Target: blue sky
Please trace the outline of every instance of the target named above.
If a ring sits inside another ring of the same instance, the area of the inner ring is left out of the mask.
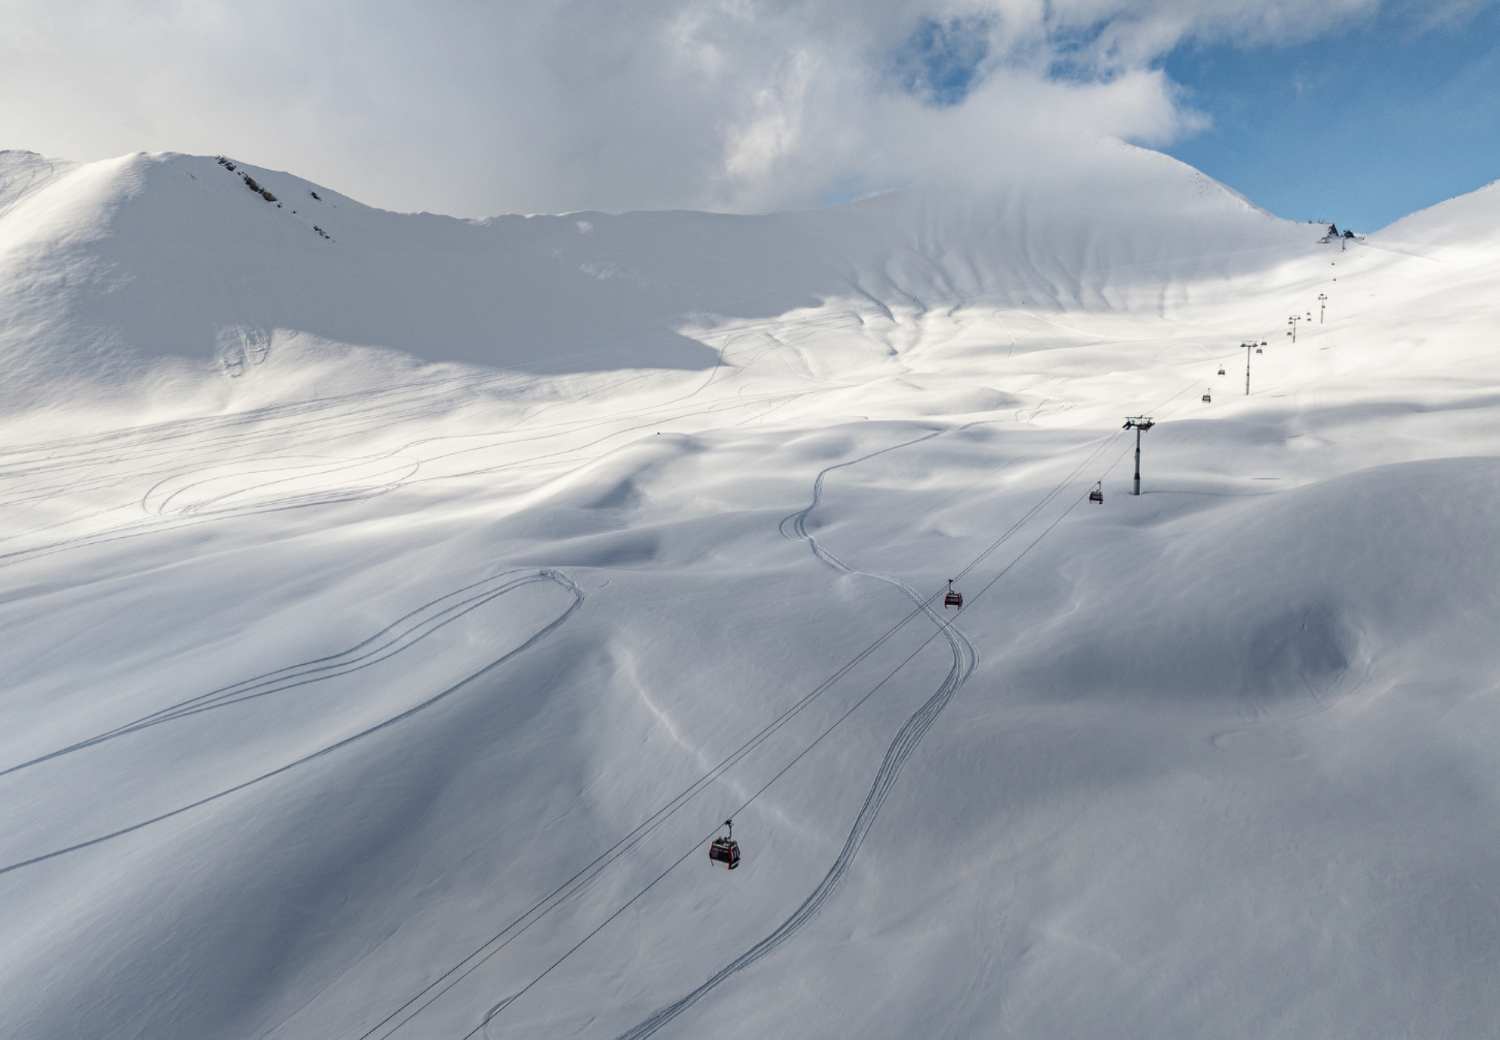
[[[1178,88],[1182,105],[1208,117],[1209,126],[1162,149],[1229,185],[1269,211],[1291,219],[1325,219],[1360,230],[1375,230],[1405,215],[1500,179],[1500,4],[1472,2],[1388,6],[1366,19],[1353,19],[1305,43],[1185,42],[1156,62]],[[894,78],[903,89],[936,108],[960,104],[981,84],[987,22],[978,19],[938,21],[924,18],[892,59]],[[1061,46],[1052,75],[1072,79],[1071,54],[1087,50],[1108,23],[1083,27]]]
[[[1374,230],[1406,214],[1500,179],[1500,10],[1488,5],[1464,20],[1417,31],[1410,19],[1387,14],[1303,45],[1277,47],[1183,46],[1166,57],[1163,68],[1188,91],[1188,103],[1212,117],[1213,127],[1164,150],[1230,185],[1260,205],[1286,218],[1330,218],[1359,230]]]
[[[936,107],[948,107],[962,102],[980,81],[982,65],[990,53],[988,35],[992,20],[981,17],[938,19],[925,16],[891,58],[890,76],[901,89]]]

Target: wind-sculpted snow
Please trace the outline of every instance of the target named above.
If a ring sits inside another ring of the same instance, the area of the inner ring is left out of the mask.
[[[478,222],[378,211],[296,177],[239,163],[176,155],[129,156],[41,176],[39,157],[0,166],[0,198],[15,199],[0,216],[0,347],[15,404],[86,390],[99,395],[161,384],[198,390],[205,370],[219,382],[289,378],[292,359],[326,365],[347,382],[377,383],[359,370],[388,365],[391,350],[422,360],[494,365],[531,372],[601,371],[624,367],[699,369],[713,365],[715,355],[683,330],[700,316],[752,321],[841,299],[876,321],[896,307],[939,309],[979,300],[1010,305],[1117,310],[1153,306],[1164,283],[1185,294],[1268,268],[1312,241],[1305,227],[1274,219],[1188,168],[1153,152],[1101,145],[1096,169],[1003,186],[971,199],[901,193],[827,211],[747,217],[691,213],[501,217]],[[244,188],[245,175],[275,195],[274,203]],[[375,361],[347,348],[382,352]]]
[[[825,1036],[1471,1037],[1500,1020],[1497,802],[1500,424],[1492,299],[1500,281],[1491,188],[1347,243],[1318,244],[1322,228],[1277,220],[1172,159],[1106,144],[1092,166],[965,197],[901,193],[797,215],[579,214],[470,221],[375,211],[330,189],[227,157],[138,156],[81,165],[0,152],[0,629],[5,635],[0,713],[0,1036],[99,1037],[403,1040],[414,1037]],[[734,872],[709,862],[704,842],[729,815],[744,855]],[[1149,415],[1136,498],[1128,416]],[[966,597],[960,612],[939,607],[949,578]]]

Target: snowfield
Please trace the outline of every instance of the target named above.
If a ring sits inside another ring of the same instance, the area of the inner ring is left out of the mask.
[[[84,165],[0,152],[0,615],[6,680],[0,700],[0,1037],[70,1038],[832,1037],[1463,1038],[1500,1035],[1500,539],[1500,368],[1493,303],[1500,288],[1500,187],[1444,203],[1339,250],[1165,156],[1109,143],[1073,170],[977,192],[902,192],[824,211],[744,217],[694,213],[578,214],[469,220],[381,212],[295,176],[210,157],[141,154]],[[708,862],[706,841],[730,815],[745,858],[733,873]],[[1133,415],[1157,421],[1143,437],[1143,496],[1130,496]],[[949,577],[966,598],[960,612],[941,606]]]

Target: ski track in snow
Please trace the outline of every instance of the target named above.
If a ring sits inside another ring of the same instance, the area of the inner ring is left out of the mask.
[[[177,462],[121,473],[122,465],[161,458],[172,445],[183,443],[210,454],[236,448],[240,454],[219,461],[218,466],[267,461],[267,457],[244,448],[289,437],[303,441],[315,436],[326,442],[345,440],[399,423],[437,417],[459,404],[501,391],[511,394],[544,384],[545,379],[494,375],[419,381],[361,393],[312,398],[219,416],[172,420],[116,431],[62,438],[0,449],[0,485],[39,476],[53,480],[76,469],[103,469],[107,475],[90,481],[69,480],[28,489],[0,502],[0,509],[33,503],[68,494],[119,486],[141,478],[159,477],[139,501],[143,513],[166,514],[168,505],[151,502],[164,483],[201,470],[183,471]],[[559,432],[582,432],[632,418],[654,418],[657,423],[706,413],[698,411],[662,418],[656,413],[695,398],[720,379],[727,366],[732,347],[748,335],[764,334],[757,330],[730,335],[705,379],[688,391],[636,410],[535,428],[538,435],[517,440],[512,436],[558,403],[575,404],[651,377],[649,370],[606,381],[563,402],[549,402],[509,429],[423,437],[375,455],[332,460],[343,466],[387,459],[422,445],[451,440],[485,440],[477,446],[420,460],[424,463],[533,440],[549,439]],[[775,341],[734,367],[741,374],[772,350],[796,349]],[[783,399],[797,395],[775,394],[751,399]]]
[[[116,727],[0,770],[0,778],[122,737],[186,717],[296,689],[369,668],[412,648],[430,635],[517,588],[542,580],[536,573],[517,580],[515,570],[467,585],[418,606],[371,636],[344,651],[284,667],[187,698]]]
[[[700,385],[685,393],[636,410],[523,431],[539,412],[506,431],[431,436],[411,441],[383,453],[339,460],[316,472],[250,483],[170,512],[171,503],[191,489],[219,478],[200,476],[233,464],[225,462],[206,469],[175,472],[156,481],[139,499],[140,508],[148,517],[105,529],[0,554],[0,567],[74,550],[141,537],[222,520],[367,500],[418,484],[475,477],[542,464],[590,465],[609,452],[576,458],[581,453],[621,437],[677,421],[717,415],[768,402],[770,406],[733,425],[754,421],[794,400],[840,388],[843,384],[800,391],[758,394],[662,415],[699,395],[722,369],[722,361]],[[560,433],[585,434],[611,426],[618,427],[580,444],[498,464],[419,478],[422,468],[449,459],[535,441],[553,441]],[[224,502],[296,480],[328,477],[360,472],[367,482],[295,493],[244,506],[224,506]],[[444,441],[481,439],[483,443],[422,458],[403,454],[419,446]],[[0,539],[35,533],[112,512],[120,506],[62,520]],[[42,500],[77,488],[58,485],[5,505]],[[376,413],[367,425],[381,428],[407,416]],[[121,459],[113,455],[91,461],[93,466],[111,467]],[[140,449],[142,456],[159,455],[161,445],[147,444]],[[615,387],[614,382],[574,398],[575,402]],[[391,468],[361,472],[368,464],[393,461]],[[340,430],[337,440],[365,431],[363,425],[355,431]],[[238,461],[265,463],[266,457],[247,456]],[[323,432],[303,426],[297,433]],[[109,477],[107,486],[116,486],[122,481]],[[170,431],[168,441],[183,435]],[[278,430],[262,436],[284,435]]]
[[[915,602],[915,610],[895,627],[902,628],[907,621],[925,613],[937,627],[930,640],[940,634],[948,641],[956,659],[944,682],[930,699],[908,719],[890,745],[869,791],[862,811],[877,812],[886,795],[880,787],[883,782],[894,783],[895,774],[960,686],[977,667],[978,655],[971,642],[946,617],[930,608],[935,596],[924,598],[907,584],[888,576],[852,568],[824,546],[807,530],[806,523],[821,501],[826,478],[832,473],[903,448],[909,447],[948,433],[961,432],[1002,420],[979,420],[956,427],[934,429],[916,437],[824,468],[815,477],[811,499],[806,507],[784,518],[778,526],[782,537],[806,540],[815,558],[841,573],[864,576],[895,586]],[[769,950],[781,945],[823,905],[845,873],[874,818],[857,814],[849,839],[857,840],[852,851],[846,843],[844,851],[849,853],[848,861],[841,863],[837,860],[823,881],[828,887],[826,892],[820,887],[782,924],[791,928],[784,933],[780,928],[766,939],[773,940],[769,947],[762,948],[760,944],[745,953],[749,960],[738,959],[682,1000],[658,1011],[668,1017],[650,1028],[653,1033],[694,1003],[726,978],[764,956]],[[969,573],[1014,534],[1041,513],[1043,509],[1112,443],[1121,437],[1119,430],[1086,443],[1080,448],[1089,449],[1084,457],[1069,473],[974,559],[959,572],[960,577]],[[487,1030],[495,1017],[508,1008],[533,985],[563,961],[559,961],[525,987],[492,1005],[468,1037]],[[1041,534],[981,590],[981,594],[998,581],[1069,514],[1073,507],[1069,506],[1045,526]],[[487,953],[479,962],[468,967],[461,976],[401,1022],[388,1035],[392,1035],[414,1016],[474,971],[489,957]],[[1181,388],[1162,402],[1160,408],[1165,408],[1197,382]],[[627,847],[632,847],[649,833],[653,826],[632,836]],[[632,900],[596,928],[595,933],[631,904]],[[594,879],[603,868],[594,869],[591,865],[589,878],[583,884]],[[1124,457],[1123,453],[1106,468],[1106,474]],[[647,1028],[654,1016],[633,1028]],[[657,881],[683,861],[680,857]],[[593,933],[589,934],[574,949],[586,943]],[[910,744],[905,744],[905,739],[913,733]],[[877,643],[892,634],[888,631]],[[887,778],[887,766],[892,771]],[[871,798],[877,799],[872,808]]]
[[[826,547],[807,528],[807,521],[820,504],[827,476],[835,472],[954,431],[941,428],[824,468],[817,474],[808,506],[784,518],[779,525],[782,536],[805,540],[816,559],[840,573],[872,578],[899,588],[931,620],[948,643],[954,660],[938,689],[905,721],[889,745],[838,856],[810,895],[770,933],[725,965],[693,990],[618,1036],[617,1040],[640,1040],[661,1030],[728,979],[782,946],[828,902],[851,866],[904,764],[955,694],[978,666],[979,656],[973,644],[954,622],[931,608],[932,597],[925,597],[897,578],[852,567]],[[1083,462],[980,556],[981,560],[1039,513],[1078,472],[1119,436],[1118,432],[1096,440]],[[1036,545],[1071,512],[1072,505],[1053,520],[1031,544]],[[491,1008],[483,1021],[486,1029],[491,1018],[515,999],[514,995]],[[956,428],[960,431],[991,422],[985,419]],[[1009,565],[985,586],[986,590],[1009,571]],[[1185,387],[1169,397],[1162,407],[1186,391]],[[967,574],[978,562],[978,558],[961,572]],[[1122,452],[1108,470],[1124,457]]]
[[[780,526],[784,536],[804,539],[817,559],[840,573],[870,577],[897,588],[925,612],[942,633],[953,655],[950,668],[935,692],[905,721],[890,742],[838,855],[811,893],[771,932],[722,967],[696,988],[619,1035],[621,1040],[640,1040],[655,1034],[732,976],[784,945],[831,900],[853,863],[903,767],[949,702],[977,667],[978,655],[970,640],[949,619],[935,612],[928,600],[900,579],[850,567],[807,530],[807,520],[820,503],[825,480],[831,473],[941,435],[945,430],[934,430],[920,436],[822,469],[815,479],[811,501],[803,509],[783,519]]]
[[[454,694],[523,653],[566,623],[585,600],[583,591],[566,574],[553,570],[544,570],[511,581],[482,599],[485,603],[517,589],[540,583],[549,583],[568,591],[573,599],[567,608],[515,647],[456,682],[395,715],[276,768],[173,809],[96,836],[0,866],[0,875],[8,874],[122,837],[191,811],[308,764],[406,720]],[[355,652],[390,630],[386,629],[348,651],[271,673],[202,696],[209,698],[220,696],[228,699],[182,710],[191,701],[164,709],[160,719],[151,717],[9,769],[6,774],[134,731],[200,710],[207,710],[254,696],[264,695],[346,674],[331,663],[335,658],[361,660]],[[420,637],[400,644],[401,635],[393,638],[383,649],[390,649],[380,661],[412,646]],[[282,686],[274,685],[281,672],[309,676]],[[297,671],[308,667],[328,669],[326,674],[314,675]],[[271,687],[257,692],[257,684],[270,680]],[[376,663],[373,659],[348,670]],[[465,612],[484,604],[472,603]]]

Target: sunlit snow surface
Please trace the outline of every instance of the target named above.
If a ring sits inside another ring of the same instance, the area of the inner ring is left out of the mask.
[[[1122,150],[1086,177],[1001,191],[984,203],[891,196],[837,211],[758,218],[597,214],[475,222],[381,213],[299,179],[254,168],[280,211],[211,159],[158,155],[72,167],[12,152],[0,160],[0,355],[7,403],[0,431],[0,806],[0,1035],[32,1038],[891,1037],[1478,1037],[1500,1022],[1500,540],[1500,367],[1492,306],[1500,286],[1500,203],[1493,188],[1414,217],[1341,252],[1164,158]],[[745,860],[733,874],[708,863],[704,839],[732,812]],[[1121,423],[1147,413],[1143,496],[1129,496],[1133,443]],[[1245,339],[1267,340],[1244,397]],[[948,577],[967,595],[961,613],[940,606]]]

